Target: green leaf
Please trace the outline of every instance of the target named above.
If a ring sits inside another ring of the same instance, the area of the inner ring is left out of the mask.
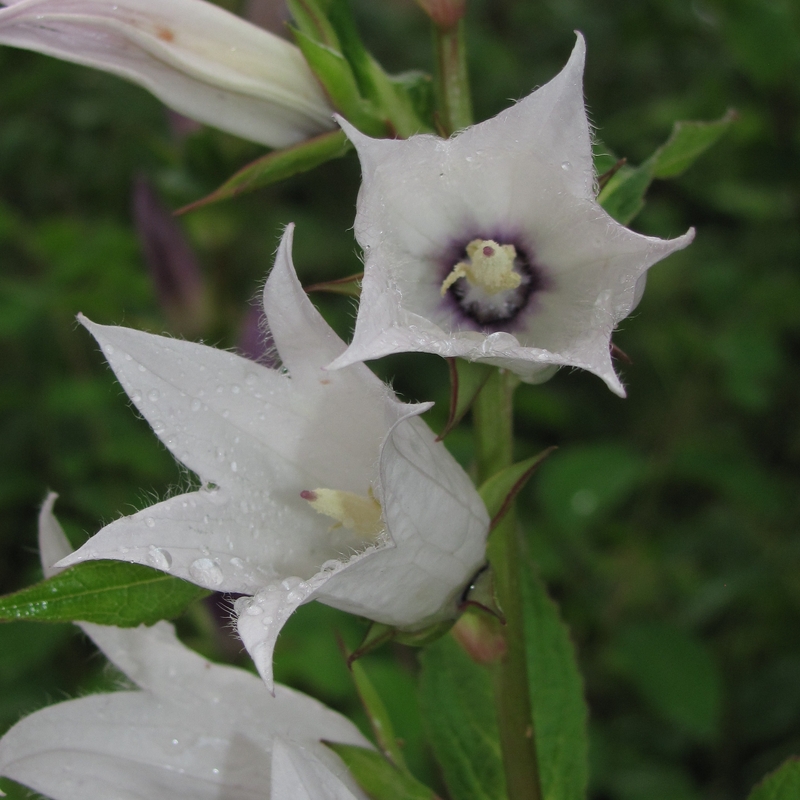
[[[663,179],[675,177],[681,174],[693,164],[695,160],[714,144],[728,129],[738,116],[733,110],[729,110],[720,120],[708,122],[686,121],[676,122],[668,141],[652,156],[655,160],[653,171],[654,177]]]
[[[486,481],[479,489],[479,493],[485,504],[491,519],[491,529],[495,528],[509,509],[515,498],[547,456],[551,454],[556,448],[550,447],[537,455],[501,470]]]
[[[747,800],[797,800],[800,796],[800,758],[795,756],[790,758],[775,771],[766,776],[752,791]]]
[[[451,396],[448,420],[444,428],[437,438],[438,442],[446,437],[459,423],[471,406],[480,391],[492,373],[493,367],[488,365],[469,361],[458,358],[448,358],[450,373]]]
[[[675,122],[669,139],[638,167],[625,166],[613,176],[598,197],[598,202],[612,217],[623,224],[627,224],[637,215],[644,205],[644,196],[653,178],[673,178],[681,174],[725,133],[737,116],[735,112],[729,110],[721,119],[712,122],[681,121]]]
[[[383,753],[390,762],[401,771],[408,774],[403,755],[398,744],[392,723],[387,710],[380,696],[371,682],[362,663],[354,660],[350,665],[351,672],[360,698],[367,714],[378,745]]]
[[[494,703],[491,674],[487,667],[475,664],[449,635],[425,649],[421,654],[420,704],[426,730],[453,800],[505,800],[505,782]]]
[[[524,570],[522,585],[526,650],[535,736],[543,800],[585,800],[588,777],[587,709],[583,693],[583,685],[569,631],[561,619],[556,605],[549,597],[532,564],[530,569]]]
[[[51,578],[0,599],[0,621],[25,620],[48,622],[84,621],[123,627],[131,627],[177,616],[193,601],[211,593],[206,590],[148,567],[124,562],[99,560],[82,563],[69,568]]]
[[[408,773],[400,771],[378,752],[355,746],[329,742],[325,742],[344,762],[358,783],[373,800],[437,800],[435,793]]]
[[[719,732],[722,695],[722,681],[718,670],[708,650],[703,643],[687,632],[664,623],[652,622],[632,625],[623,630],[614,648],[614,655],[618,665],[635,685],[641,695],[656,712],[699,739],[707,741],[713,740]]]
[[[211,194],[178,210],[175,214],[182,214],[208,204],[231,198],[286,179],[296,174],[307,172],[328,161],[343,156],[353,148],[343,131],[339,130],[323,134],[286,149],[271,152],[255,160],[236,173]]]
[[[362,97],[361,90],[349,63],[340,52],[311,38],[297,28],[293,32],[297,43],[312,70],[319,79],[334,105],[344,116],[350,122],[363,132],[374,137],[386,136],[387,132],[385,121],[380,118],[378,111],[370,101]]]

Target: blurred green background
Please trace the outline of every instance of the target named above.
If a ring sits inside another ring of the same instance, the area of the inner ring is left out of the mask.
[[[666,138],[675,119],[716,119],[733,106],[741,116],[729,134],[679,181],[655,183],[634,229],[667,238],[695,225],[697,241],[651,271],[644,300],[614,340],[634,361],[622,369],[630,397],[620,401],[593,376],[563,371],[545,386],[520,388],[517,399],[520,458],[553,444],[560,446],[521,497],[529,545],[575,636],[591,711],[592,800],[740,800],[763,774],[800,749],[800,372],[800,8],[790,0],[594,0],[470,0],[468,25],[469,58],[477,119],[487,118],[553,76],[563,66],[580,29],[589,43],[585,90],[593,125],[606,146],[636,165]],[[261,149],[207,128],[187,135],[146,92],[109,76],[22,51],[0,48],[0,592],[9,592],[38,580],[35,516],[48,488],[62,495],[55,509],[76,544],[108,521],[185,484],[185,477],[127,401],[87,333],[74,320],[79,310],[99,322],[188,335],[233,348],[270,264],[282,224],[296,221],[295,263],[305,283],[346,275],[361,269],[351,228],[360,172],[354,154],[285,184],[190,214],[179,221],[200,268],[208,300],[204,313],[179,320],[154,287],[130,213],[133,180],[145,176],[172,209],[206,194]],[[72,627],[16,623],[0,627],[0,729],[45,704],[116,682]],[[335,642],[336,630],[353,645],[363,623],[314,603],[293,617],[278,645],[276,676],[355,716],[358,704]],[[424,17],[410,0],[376,3],[354,3],[367,44],[391,71],[432,67],[431,41]],[[416,653],[398,646],[384,649],[364,662],[387,702],[417,774],[438,782],[414,702]],[[407,355],[372,365],[407,398],[438,400],[429,422],[440,427],[446,410],[446,369],[433,357]],[[223,603],[217,627],[208,606],[195,607],[179,624],[188,641],[211,656],[244,662],[239,646],[227,635],[229,607]],[[353,303],[342,297],[319,296],[319,305],[344,336],[352,325]],[[469,468],[469,421],[447,442]]]

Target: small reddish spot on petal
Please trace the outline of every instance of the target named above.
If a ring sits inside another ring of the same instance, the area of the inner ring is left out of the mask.
[[[326,385],[330,384],[331,383],[330,379],[326,379],[328,378],[324,379],[321,379],[320,382],[321,384]]]
[[[164,27],[160,27],[156,29],[156,36],[160,39],[167,42],[171,42],[175,40],[175,35],[173,31],[168,28]]]
[[[300,492],[301,498],[310,502],[317,500],[317,495],[314,491],[308,490],[304,490]]]
[[[484,246],[483,251],[484,256],[489,257],[493,255],[494,255],[494,248],[490,246]]]

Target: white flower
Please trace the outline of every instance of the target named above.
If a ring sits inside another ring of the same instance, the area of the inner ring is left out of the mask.
[[[170,451],[202,480],[201,489],[172,498],[108,525],[60,565],[91,559],[111,558],[147,564],[211,589],[250,595],[237,601],[238,630],[263,677],[270,683],[272,649],[281,627],[296,607],[313,599],[391,626],[412,630],[455,616],[462,592],[483,563],[488,524],[487,511],[469,478],[418,416],[429,405],[405,405],[361,363],[332,374],[322,368],[346,348],[308,300],[291,266],[291,229],[287,229],[265,288],[264,303],[271,334],[288,374],[203,345],[83,321],[97,339],[124,389]]]
[[[567,66],[552,81],[491,120],[469,128],[448,140],[421,134],[404,141],[371,139],[339,120],[358,151],[364,173],[354,230],[367,260],[353,341],[346,353],[329,365],[332,369],[402,351],[418,351],[482,361],[512,370],[527,382],[540,382],[561,365],[584,368],[600,376],[616,394],[625,395],[610,358],[610,336],[618,322],[635,308],[647,268],[692,241],[693,231],[669,242],[636,234],[612,220],[597,203],[590,134],[581,89],[585,47],[580,35]]]
[[[272,147],[285,147],[333,127],[330,105],[298,48],[286,41],[204,0],[0,0],[7,8],[0,10],[0,44],[12,45],[103,70],[142,85],[170,107],[198,121]]]
[[[92,695],[41,709],[20,721],[0,741],[0,773],[56,800],[152,800],[157,797],[181,800],[359,800],[367,800],[339,759],[320,740],[372,747],[350,721],[308,696],[279,685],[272,696],[257,677],[241,669],[213,664],[182,645],[169,622],[161,622],[150,628],[124,629],[84,623],[81,627],[112,663],[139,689]],[[51,510],[56,496],[51,493],[40,514],[40,550],[46,576],[54,573],[52,559],[70,552],[69,544]]]

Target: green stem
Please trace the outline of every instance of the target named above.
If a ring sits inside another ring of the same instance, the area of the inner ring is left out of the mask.
[[[503,631],[506,642],[506,651],[497,668],[495,683],[496,706],[508,800],[542,800],[535,742],[525,648],[520,573],[520,551],[516,516],[512,508],[492,534],[488,552],[493,571],[498,600],[506,619]],[[518,382],[515,376],[499,370],[490,377],[476,400],[473,411],[479,484],[513,462],[513,391]]]
[[[464,22],[460,19],[456,24],[449,27],[434,27],[440,114],[440,124],[447,135],[472,125],[472,107],[467,73],[466,52],[464,41]]]

